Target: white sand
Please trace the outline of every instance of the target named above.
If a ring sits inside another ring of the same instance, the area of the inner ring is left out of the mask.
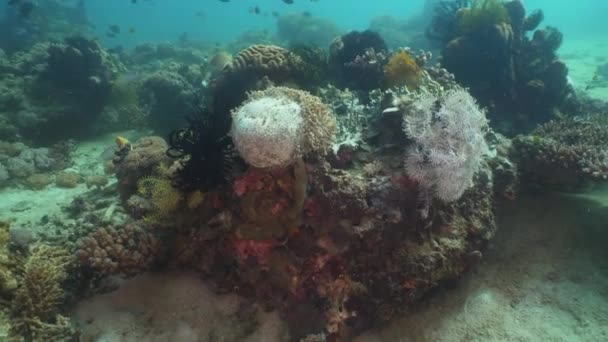
[[[593,78],[597,68],[600,64],[608,63],[608,40],[600,41],[591,39],[587,40],[571,40],[565,39],[564,44],[559,51],[559,55],[566,63],[569,69],[569,75],[577,90],[583,90]],[[599,86],[590,88],[586,93],[591,97],[608,101],[608,80],[606,80]]]

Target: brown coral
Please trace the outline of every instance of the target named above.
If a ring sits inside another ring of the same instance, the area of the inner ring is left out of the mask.
[[[27,337],[31,340],[40,341],[51,331],[62,331],[69,330],[69,325],[64,318],[57,314],[59,307],[64,299],[63,283],[67,277],[67,271],[73,260],[66,249],[44,245],[39,245],[33,251],[26,263],[22,281],[12,302],[12,309],[14,317],[13,329],[16,334]]]
[[[81,177],[79,173],[68,171],[62,171],[64,172],[60,172],[56,175],[55,182],[56,186],[62,188],[73,188],[77,187],[81,180]]]
[[[91,267],[104,275],[113,275],[117,274],[131,276],[136,274],[150,267],[158,253],[160,248],[159,241],[151,234],[135,224],[128,224],[121,229],[113,228],[100,228],[78,242],[77,256],[81,263]]]
[[[586,185],[591,181],[604,181],[608,179],[608,151],[606,147],[608,143],[608,123],[601,115],[578,119],[566,118],[549,122],[539,127],[529,136],[518,136],[513,142],[513,146],[517,154],[519,167],[524,177],[545,185],[570,188],[579,188]]]
[[[115,165],[116,169],[116,173],[119,183],[119,190],[122,196],[126,198],[135,193],[137,189],[137,184],[140,178],[152,174],[160,165],[167,164],[171,161],[165,152],[169,147],[163,138],[155,136],[141,138],[132,144],[132,149],[127,156]]]
[[[230,64],[226,68],[227,71],[234,73],[248,71],[277,74],[286,74],[293,70],[297,65],[302,63],[300,58],[286,49],[272,45],[252,45],[238,53]]]
[[[10,241],[9,224],[0,221],[0,296],[4,296],[12,294],[17,287],[17,279],[14,272],[15,264],[14,259],[10,253],[8,247]]]
[[[416,60],[406,51],[402,50],[392,55],[384,69],[387,82],[389,85],[394,87],[407,86],[410,91],[418,87],[421,81],[423,69],[416,63]]]

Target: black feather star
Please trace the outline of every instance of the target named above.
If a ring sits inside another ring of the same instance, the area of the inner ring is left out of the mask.
[[[228,133],[229,127],[214,120],[212,113],[204,109],[200,109],[199,111],[186,117],[188,123],[187,127],[174,130],[169,136],[169,148],[166,153],[170,158],[182,158],[184,162],[175,180],[176,184],[181,188],[208,191],[226,183],[228,173],[232,164],[233,145]]]

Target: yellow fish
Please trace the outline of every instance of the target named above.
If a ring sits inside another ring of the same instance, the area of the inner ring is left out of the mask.
[[[128,139],[121,136],[117,136],[115,141],[120,151],[126,148],[131,149],[131,145]]]

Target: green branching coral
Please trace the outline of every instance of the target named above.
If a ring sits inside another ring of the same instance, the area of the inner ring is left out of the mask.
[[[461,9],[457,14],[457,27],[461,34],[464,34],[476,31],[485,27],[507,23],[510,21],[508,12],[501,0],[473,0],[470,7]]]

